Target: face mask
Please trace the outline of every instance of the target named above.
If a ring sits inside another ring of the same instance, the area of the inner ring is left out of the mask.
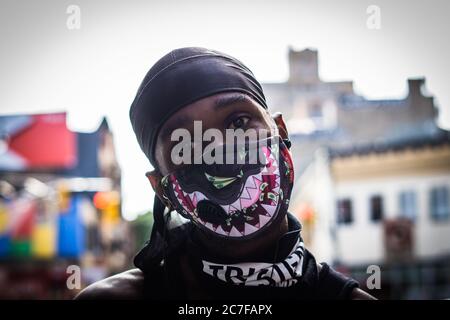
[[[164,197],[176,211],[186,218],[190,219],[198,227],[219,237],[246,238],[253,237],[275,221],[282,218],[287,212],[293,181],[293,165],[290,153],[285,143],[279,136],[235,146],[223,145],[215,149],[222,154],[223,164],[193,164],[178,170],[164,177],[161,181],[164,193]]]

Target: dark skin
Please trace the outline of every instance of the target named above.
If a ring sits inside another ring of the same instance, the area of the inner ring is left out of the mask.
[[[161,178],[179,168],[171,159],[172,146],[178,142],[170,142],[170,135],[176,128],[185,128],[190,131],[193,137],[193,127],[194,121],[202,121],[202,129],[217,128],[225,135],[225,129],[254,129],[271,131],[276,125],[280,136],[284,139],[288,138],[288,133],[282,117],[279,113],[272,116],[254,100],[245,95],[235,92],[228,92],[214,95],[197,101],[181,109],[171,116],[164,124],[159,133],[155,149],[155,157],[157,164],[157,169],[146,174],[149,181],[157,195],[163,200],[160,184]],[[273,256],[277,242],[288,230],[287,218],[285,214],[284,217],[273,223],[250,240],[243,241],[238,239],[222,239],[206,233],[200,229],[196,229],[198,237],[207,249],[213,252],[220,252],[223,258],[243,259],[256,261]],[[143,297],[143,273],[137,269],[133,269],[95,283],[83,290],[75,299],[138,299]],[[375,298],[356,287],[352,294],[352,299],[373,299]],[[191,274],[188,264],[183,263],[183,256],[181,260],[187,282],[195,283],[195,279],[189,279]],[[201,297],[201,293],[196,292],[191,295]],[[320,272],[321,265],[317,264]]]

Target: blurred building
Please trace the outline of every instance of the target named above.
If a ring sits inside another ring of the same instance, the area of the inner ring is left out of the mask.
[[[87,133],[73,132],[66,127],[66,113],[0,116],[0,275],[2,286],[0,298],[62,298],[71,297],[78,291],[67,288],[66,281],[69,275],[67,267],[71,265],[80,266],[82,286],[105,277],[118,270],[122,270],[127,263],[125,244],[127,228],[121,217],[121,192],[120,185],[121,173],[116,159],[112,134],[105,118],[96,131]]]
[[[285,116],[293,145],[292,149],[296,176],[290,210],[303,221],[305,241],[320,260],[331,261],[344,272],[351,273],[364,284],[367,277],[366,268],[372,264],[380,265],[382,272],[382,290],[371,292],[379,297],[392,298],[441,298],[450,296],[450,136],[448,132],[439,128],[436,123],[437,111],[431,96],[425,94],[425,79],[408,79],[408,96],[397,100],[369,100],[354,93],[352,81],[334,82],[323,82],[318,75],[318,52],[313,50],[296,51],[289,49],[289,80],[285,83],[269,83],[263,85],[269,103],[275,111],[281,111]]]

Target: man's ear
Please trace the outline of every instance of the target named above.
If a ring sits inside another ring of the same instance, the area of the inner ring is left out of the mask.
[[[273,114],[272,117],[276,124],[280,135],[282,139],[289,139],[288,132],[287,128],[281,113],[279,112],[277,112]]]
[[[159,198],[164,202],[163,196],[163,192],[160,181],[161,181],[162,177],[158,170],[152,170],[154,171],[146,172],[146,174],[145,174],[151,185],[154,191]]]

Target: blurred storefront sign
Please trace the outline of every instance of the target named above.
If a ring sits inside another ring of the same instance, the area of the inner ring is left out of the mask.
[[[69,131],[66,125],[66,115],[63,113],[50,114],[11,116],[0,117],[0,137],[2,137],[3,145],[2,152],[0,156],[0,170],[24,170],[37,169],[60,168],[68,168],[74,165],[77,153],[76,136],[74,132]]]

